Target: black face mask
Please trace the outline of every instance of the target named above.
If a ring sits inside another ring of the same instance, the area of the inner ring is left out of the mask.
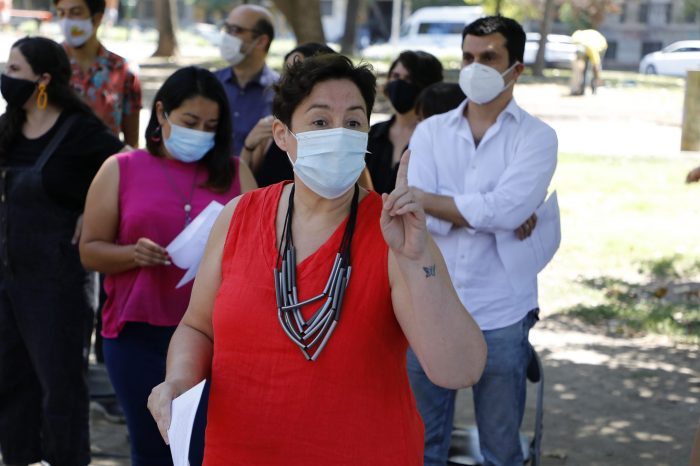
[[[419,90],[417,86],[402,79],[396,79],[386,84],[385,93],[391,102],[397,112],[403,114],[413,109]]]
[[[20,107],[24,105],[31,96],[36,88],[37,82],[29,80],[11,77],[3,73],[0,77],[0,92],[5,100],[6,100],[9,106]]]

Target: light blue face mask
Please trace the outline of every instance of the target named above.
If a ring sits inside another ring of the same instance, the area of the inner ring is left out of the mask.
[[[188,163],[196,162],[202,159],[215,145],[215,133],[202,131],[179,126],[171,123],[166,113],[165,118],[170,124],[171,129],[169,138],[164,138],[164,144],[171,156],[177,160]]]

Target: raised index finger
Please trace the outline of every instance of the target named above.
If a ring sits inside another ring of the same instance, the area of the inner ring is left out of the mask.
[[[407,149],[403,154],[400,160],[398,169],[395,187],[404,187],[408,186],[408,181],[407,177],[408,173],[408,166],[410,158],[410,149]]]

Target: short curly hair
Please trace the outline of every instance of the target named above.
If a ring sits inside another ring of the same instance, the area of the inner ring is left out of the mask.
[[[376,78],[370,65],[364,64],[354,65],[350,59],[342,55],[336,53],[317,55],[295,63],[283,74],[279,82],[275,87],[276,93],[273,100],[272,111],[274,116],[290,127],[292,115],[301,102],[310,95],[316,85],[324,81],[346,79],[354,83],[359,90],[365,102],[368,121],[374,104],[376,93]]]

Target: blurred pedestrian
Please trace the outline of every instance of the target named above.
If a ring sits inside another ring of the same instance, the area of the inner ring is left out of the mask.
[[[105,162],[90,188],[87,199],[80,257],[86,267],[106,274],[105,287],[108,297],[103,312],[103,329],[105,362],[119,401],[125,412],[131,443],[131,459],[134,466],[171,465],[171,456],[146,408],[148,393],[165,377],[165,359],[169,341],[189,302],[192,283],[176,288],[184,272],[172,265],[165,247],[213,200],[224,204],[238,195],[256,187],[252,175],[245,165],[230,157],[230,125],[228,103],[224,89],[211,72],[198,67],[186,67],[175,72],[165,81],[155,96],[150,119],[146,131],[146,150],[138,149],[112,157]]]
[[[408,176],[414,194],[428,214],[427,225],[446,259],[449,272],[460,298],[482,330],[488,349],[487,363],[482,377],[472,390],[480,447],[486,465],[522,466],[523,462],[519,431],[525,407],[526,371],[532,354],[528,340],[530,329],[538,319],[537,271],[528,258],[536,254],[531,243],[521,243],[536,226],[535,210],[544,200],[557,163],[557,138],[553,129],[519,107],[513,98],[513,89],[524,69],[523,60],[526,37],[521,25],[512,19],[500,16],[479,18],[463,30],[462,61],[459,83],[467,98],[454,110],[428,119],[418,124],[410,143],[412,154]],[[425,466],[446,465],[451,436],[456,392],[438,386],[429,380],[413,346],[408,357],[408,373],[425,426]],[[514,262],[523,263],[517,270],[506,266]]]
[[[418,117],[418,121],[422,121],[434,115],[441,114],[458,107],[464,100],[466,96],[460,87],[458,83],[438,82],[427,87],[418,95],[415,106],[415,111]]]
[[[0,0],[0,28],[5,29],[11,24],[12,0]]]
[[[597,90],[603,83],[601,75],[602,69],[602,59],[608,46],[606,39],[601,33],[594,29],[576,30],[572,35],[572,41],[583,48],[576,59],[572,63],[572,83],[577,83],[572,85],[572,93],[576,95],[583,95],[585,92],[588,70],[590,66],[592,73],[592,77],[590,83],[592,93],[595,94]]]
[[[125,59],[106,49],[96,36],[105,12],[105,0],[53,0],[65,39],[64,46],[70,59],[73,73],[71,83],[75,89],[102,120],[117,136],[122,135],[124,142],[129,146],[138,147],[139,119],[141,104],[141,88],[139,80],[130,69]]]
[[[363,190],[356,185],[363,166],[376,83],[372,71],[338,54],[327,54],[300,61],[283,74],[274,103],[273,135],[278,145],[290,155],[295,167],[294,183],[280,183],[237,198],[226,207],[214,225],[186,315],[176,331],[168,353],[167,379],[150,394],[149,407],[166,439],[172,399],[210,375],[212,379],[204,465],[230,464],[284,466],[332,465],[415,466],[422,464],[422,428],[405,373],[406,341],[411,341],[435,382],[457,389],[478,380],[486,355],[481,334],[453,291],[442,257],[427,231],[421,206],[411,198],[406,183],[408,156],[404,157],[396,191],[387,197]]]
[[[390,193],[394,188],[396,176],[401,156],[408,146],[409,141],[418,122],[418,117],[414,107],[419,94],[426,86],[443,80],[443,66],[437,58],[426,52],[409,50],[401,53],[390,66],[384,92],[396,112],[389,120],[374,125],[370,128],[368,147],[369,153],[366,157],[367,166],[370,173],[374,190],[379,193]]]
[[[119,19],[119,0],[106,0],[106,5],[104,17],[104,22],[105,26],[109,29],[115,26]]]
[[[3,98],[7,101],[7,111],[0,118],[0,252],[2,260],[0,266],[0,447],[5,465],[19,465],[47,461],[53,466],[82,466],[90,463],[88,392],[85,380],[86,360],[84,352],[86,327],[93,317],[96,295],[96,278],[84,270],[79,260],[77,244],[83,207],[89,185],[104,159],[122,149],[123,145],[70,87],[71,66],[62,46],[45,37],[23,38],[13,44],[0,84]]]
[[[234,8],[224,22],[221,38],[221,55],[228,62],[229,66],[214,72],[223,85],[229,100],[233,137],[232,154],[241,155],[247,135],[261,119],[271,114],[272,101],[274,94],[273,85],[279,80],[279,75],[268,67],[265,62],[274,36],[273,17],[267,9],[257,5],[243,4]]]

